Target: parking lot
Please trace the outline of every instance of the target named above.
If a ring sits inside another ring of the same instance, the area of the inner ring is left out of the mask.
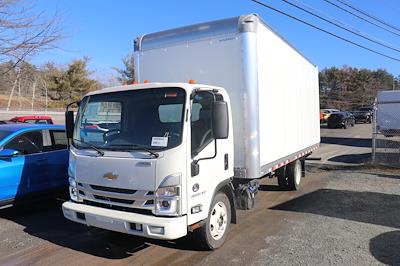
[[[238,224],[232,226],[226,243],[219,249],[212,252],[197,250],[189,237],[175,241],[157,241],[86,227],[67,221],[62,214],[61,207],[62,199],[38,203],[31,206],[0,210],[0,265],[119,265],[126,264],[149,265],[282,265],[355,265],[380,264],[400,265],[400,175],[398,170],[371,166],[369,163],[371,154],[371,124],[358,124],[345,130],[321,128],[321,147],[307,162],[307,176],[302,181],[301,191],[279,191],[275,179],[263,180],[256,201],[256,207],[249,211],[238,211]]]

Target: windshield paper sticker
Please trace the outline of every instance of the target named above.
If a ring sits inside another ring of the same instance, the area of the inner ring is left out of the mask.
[[[167,147],[168,145],[168,137],[152,137],[151,147],[152,146],[163,147]]]

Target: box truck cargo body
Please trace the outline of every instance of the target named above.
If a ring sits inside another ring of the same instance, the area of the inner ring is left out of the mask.
[[[232,105],[235,159],[235,177],[258,178],[273,170],[279,164],[298,155],[313,150],[320,141],[319,111],[318,69],[300,53],[255,15],[251,14],[235,18],[197,25],[141,36],[135,41],[135,55],[136,79],[140,82],[147,80],[154,82],[185,82],[192,80],[202,84],[212,84],[225,88],[230,97]]]
[[[386,136],[396,136],[400,135],[400,91],[379,91],[377,95],[375,107],[376,117],[376,122],[378,131]]]
[[[319,145],[319,105],[317,68],[269,27],[257,15],[251,14],[141,36],[136,39],[134,48],[136,79],[140,83],[104,89],[87,94],[80,103],[76,121],[71,110],[66,112],[67,135],[71,141],[70,151],[69,176],[71,201],[63,203],[63,216],[75,222],[125,233],[159,239],[177,239],[191,232],[198,235],[194,239],[207,248],[213,249],[222,246],[231,224],[236,222],[236,210],[253,208],[259,179],[263,177],[277,177],[281,190],[298,189],[304,170],[304,159]]]

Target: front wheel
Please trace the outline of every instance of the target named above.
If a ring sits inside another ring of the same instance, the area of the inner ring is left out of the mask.
[[[231,219],[231,207],[230,202],[226,194],[222,192],[218,192],[214,198],[212,202],[208,217],[205,225],[196,231],[195,232],[195,239],[202,248],[209,249],[216,249],[222,246],[226,238],[229,231]]]

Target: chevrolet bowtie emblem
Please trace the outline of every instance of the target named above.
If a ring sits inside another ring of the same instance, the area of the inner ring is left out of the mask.
[[[113,172],[109,172],[107,173],[106,173],[102,176],[105,178],[109,180],[114,180],[118,178],[118,175],[116,174],[111,173]]]

